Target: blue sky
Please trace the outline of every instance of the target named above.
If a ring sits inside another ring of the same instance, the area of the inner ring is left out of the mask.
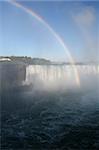
[[[98,41],[99,37],[98,33],[99,17],[99,3],[97,2],[75,2],[57,1],[53,2],[49,1],[41,1],[36,2],[30,1],[25,1],[21,0],[23,1],[18,1],[21,5],[27,8],[31,9],[36,13],[40,15],[53,29],[64,41],[70,52],[76,61],[80,61],[98,60],[98,52],[99,48]],[[61,45],[57,40],[50,32],[47,28],[33,17],[25,12],[25,11],[11,4],[6,1],[0,1],[0,22],[1,20],[0,27],[0,55],[17,55],[21,56],[42,57],[47,58],[53,60],[60,61],[68,61],[68,58]]]

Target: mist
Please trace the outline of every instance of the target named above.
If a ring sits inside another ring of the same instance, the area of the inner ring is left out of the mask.
[[[99,78],[99,66],[97,65],[76,65],[76,68],[78,72],[78,74],[80,81],[80,85],[77,84],[76,81],[75,75],[72,66],[67,65],[55,65],[50,66],[44,65],[46,66],[34,65],[29,65],[31,66],[27,66],[26,71],[26,79],[24,83],[28,85],[31,84],[34,89],[43,90],[61,90],[65,91],[70,89],[74,90],[76,89],[78,90],[87,88],[90,89],[94,89],[96,87],[97,89]]]
[[[96,10],[93,6],[87,6],[83,8],[83,4],[80,4],[78,8],[77,6],[74,11],[72,13],[72,19],[74,20],[75,24],[79,30],[80,35],[83,40],[82,42],[83,44],[82,53],[83,61],[90,62],[90,61],[93,62],[99,62],[98,44],[98,24],[96,23],[98,18]]]
[[[79,74],[80,80],[80,86],[77,85],[74,74],[73,69],[71,65],[58,65],[54,66],[40,65],[28,65],[22,69],[17,65],[8,64],[10,65],[4,65],[1,67],[0,76],[2,84],[3,85],[0,90],[1,98],[1,122],[2,120],[1,129],[1,144],[3,149],[7,147],[9,149],[13,148],[14,149],[24,148],[31,149],[54,149],[58,148],[63,149],[70,148],[74,148],[76,142],[76,149],[93,148],[93,149],[98,147],[98,138],[99,102],[99,91],[98,93],[99,85],[99,66],[95,65],[76,65]]]

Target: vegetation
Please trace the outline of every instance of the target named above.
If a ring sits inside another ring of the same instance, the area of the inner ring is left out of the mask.
[[[10,62],[14,62],[18,63],[16,62],[21,63],[30,64],[43,65],[48,64],[46,65],[51,64],[51,61],[41,58],[33,58],[25,56],[12,56],[8,57],[8,56],[5,57],[1,56],[0,59],[4,58],[9,59],[12,61]]]

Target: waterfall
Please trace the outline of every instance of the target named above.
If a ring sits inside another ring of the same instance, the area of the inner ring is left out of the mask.
[[[72,84],[72,85],[76,83],[75,78],[73,70],[71,65],[29,65],[28,67],[27,65],[26,72],[26,81],[24,81],[28,84],[32,84],[36,82],[40,82],[39,81],[43,82],[43,83],[48,85],[48,84],[52,85],[56,84],[57,86],[58,84],[65,85],[63,84],[67,85]],[[99,75],[99,66],[91,65],[76,65],[77,69],[79,73],[80,78],[84,77],[82,76],[86,77],[90,75]]]
[[[68,66],[64,65],[29,65],[26,69],[26,81],[28,82],[32,82],[33,80],[33,78],[38,78],[43,81],[51,82],[58,81],[67,80],[67,78],[70,78],[72,70],[72,68]]]

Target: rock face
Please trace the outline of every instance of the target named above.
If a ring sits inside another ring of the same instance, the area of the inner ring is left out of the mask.
[[[1,63],[0,66],[0,83],[1,81],[0,85],[1,89],[4,88],[8,88],[9,86],[12,87],[18,85],[20,85],[22,82],[23,81],[25,80],[26,72],[26,66],[22,64],[8,63],[9,62],[5,63]]]

